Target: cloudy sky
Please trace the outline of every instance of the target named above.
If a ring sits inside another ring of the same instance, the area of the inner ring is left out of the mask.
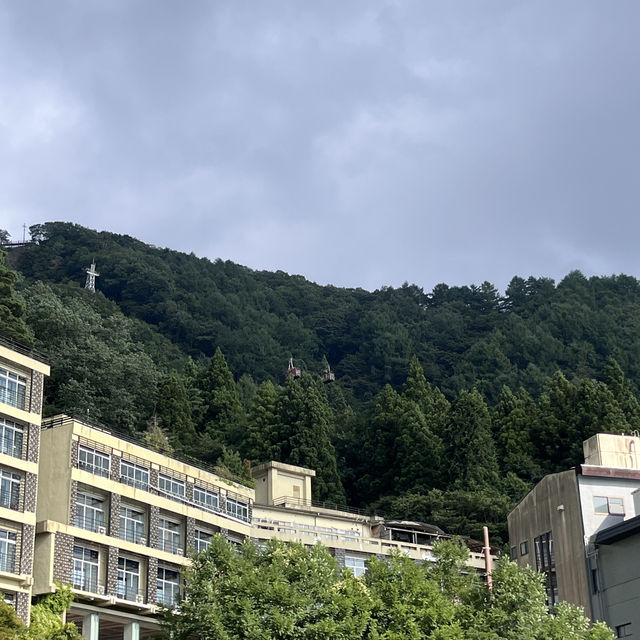
[[[640,4],[635,0],[440,1],[376,0],[269,1],[175,0],[0,0],[0,226],[21,239],[23,224],[62,220],[133,236],[152,244],[265,269],[298,273],[317,282],[371,289],[410,281],[430,290],[436,283],[469,284],[489,280],[502,290],[513,275],[561,277],[574,268],[588,275],[624,272],[639,277],[640,199]]]

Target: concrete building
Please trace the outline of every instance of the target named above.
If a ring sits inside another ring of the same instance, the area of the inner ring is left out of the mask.
[[[34,553],[34,538],[36,522],[36,497],[38,477],[39,445],[44,377],[49,375],[49,367],[44,360],[29,350],[0,339],[0,593],[4,595],[4,600],[15,607],[21,619],[28,623],[31,603]]]
[[[75,599],[66,617],[82,630],[83,637],[93,640],[135,640],[152,636],[160,629],[155,614],[160,604],[172,605],[179,597],[181,585],[180,571],[189,564],[188,551],[205,549],[216,532],[237,543],[248,537],[260,542],[273,538],[327,546],[342,565],[350,568],[357,576],[365,572],[365,559],[372,554],[384,556],[397,548],[418,561],[430,561],[433,541],[446,536],[439,529],[418,523],[390,523],[355,510],[316,503],[311,493],[312,470],[276,462],[260,465],[254,469],[256,490],[220,477],[202,468],[158,453],[113,433],[62,415],[43,421],[42,432],[33,594],[51,593],[56,587],[56,580],[71,584]],[[483,571],[484,559],[480,548],[471,551],[470,567]]]
[[[585,463],[574,469],[545,476],[508,516],[511,557],[521,565],[527,565],[538,571],[545,573],[547,598],[550,605],[562,600],[584,607],[585,613],[593,619],[603,619],[615,628],[599,590],[598,581],[604,585],[618,579],[618,570],[602,559],[611,556],[608,548],[603,552],[604,547],[620,540],[617,536],[611,539],[614,531],[628,531],[628,523],[635,521],[640,505],[637,492],[640,487],[640,438],[633,436],[599,434],[584,442]],[[636,576],[640,575],[640,562],[630,562],[630,555],[627,559],[628,567]],[[601,578],[597,575],[604,570]]]

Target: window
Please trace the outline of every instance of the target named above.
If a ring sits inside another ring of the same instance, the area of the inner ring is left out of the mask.
[[[16,598],[16,594],[14,593],[7,592],[5,591],[0,597],[1,600],[6,604],[10,606],[15,609],[16,605],[16,601],[15,603]]]
[[[226,509],[227,513],[231,516],[247,522],[249,521],[248,510],[248,504],[229,498],[227,498],[226,503]]]
[[[3,470],[0,469],[0,506],[16,510],[20,509],[20,492],[21,476],[18,474]]]
[[[517,559],[517,548],[518,547],[514,546],[510,548],[510,560],[514,561],[515,560]]]
[[[0,401],[20,409],[24,409],[26,404],[26,389],[27,383],[26,378],[0,367]]]
[[[212,491],[195,486],[194,489],[194,503],[207,511],[218,511],[219,507],[219,498],[218,494]]]
[[[98,551],[80,546],[74,546],[73,557],[73,568],[72,579],[73,587],[87,592],[96,593],[98,584],[99,556]]]
[[[616,638],[632,637],[631,623],[627,623],[615,626]]]
[[[76,507],[75,526],[91,531],[97,532],[106,526],[106,515],[104,498],[84,493],[78,493],[76,503]]]
[[[180,595],[180,579],[178,571],[162,567],[158,567],[157,590],[157,602],[167,607],[171,607],[178,603]]]
[[[21,426],[11,421],[0,418],[0,452],[18,458],[22,457],[24,430]]]
[[[140,593],[140,562],[129,558],[120,557],[118,560],[118,569],[116,593],[117,596],[126,600],[135,601],[139,599]]]
[[[212,534],[208,532],[201,530],[195,529],[195,535],[194,544],[196,552],[201,552],[207,549],[211,543],[212,538]]]
[[[120,538],[131,542],[145,544],[141,541],[145,536],[145,513],[142,511],[133,507],[122,505],[120,508],[120,527],[119,536]]]
[[[529,552],[528,541],[524,541],[520,543],[520,555],[523,556],[528,554]]]
[[[596,514],[607,515],[617,515],[624,516],[625,514],[623,502],[622,498],[607,497],[599,496],[594,496],[594,510]]]
[[[356,556],[345,555],[345,567],[351,571],[356,578],[360,577],[366,573],[365,558]]]
[[[0,529],[0,570],[11,573],[16,573],[16,544],[17,536],[16,532]]]
[[[84,446],[79,446],[79,453],[78,466],[79,468],[94,474],[104,477],[109,477],[110,465],[110,455]]]
[[[128,485],[145,490],[148,490],[149,486],[149,470],[141,466],[124,460],[121,461],[120,474],[121,474],[120,481]]]
[[[180,523],[161,517],[159,519],[158,548],[161,550],[171,553],[176,553],[182,551],[181,534],[181,527]]]
[[[185,485],[184,481],[178,480],[163,474],[159,474],[158,488],[161,493],[167,494],[167,497],[174,499],[179,498],[177,499],[183,500],[185,496]]]
[[[553,540],[551,532],[548,532],[539,536],[534,539],[534,546],[537,571],[545,574],[545,589],[547,597],[547,606],[551,609],[558,601],[558,596],[557,579],[555,569],[555,557]]]

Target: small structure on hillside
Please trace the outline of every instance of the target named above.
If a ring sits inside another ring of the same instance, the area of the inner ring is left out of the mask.
[[[96,266],[95,262],[91,262],[91,267],[86,269],[87,274],[85,284],[85,288],[95,293],[96,290],[95,285],[95,278],[101,275],[95,271]]]

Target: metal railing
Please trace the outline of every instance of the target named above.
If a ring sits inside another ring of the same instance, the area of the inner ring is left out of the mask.
[[[24,440],[23,433],[14,431],[3,436],[0,440],[0,452],[16,458],[22,458],[23,452],[23,444]]]
[[[17,573],[16,566],[16,556],[15,552],[8,553],[0,553],[0,571],[11,573]]]
[[[124,529],[121,526],[119,533],[119,538],[126,541],[131,542],[138,544],[142,544],[146,545],[147,541],[146,537],[144,532],[140,532]]]
[[[102,477],[109,478],[110,474],[109,469],[90,463],[82,461],[78,461],[78,468],[93,474],[98,475]]]
[[[9,491],[0,492],[0,507],[8,508],[14,510],[20,510],[20,497],[13,492]]]
[[[25,389],[18,390],[12,390],[5,387],[0,387],[0,402],[7,404],[18,409],[25,410],[27,403],[27,394]]]
[[[87,592],[92,593],[97,593],[98,587],[98,583],[97,578],[81,578],[79,579],[74,577],[72,584],[73,588]]]
[[[132,587],[126,587],[118,586],[116,590],[116,597],[133,602],[143,602],[143,596],[141,592],[137,589]]]
[[[129,486],[149,492],[150,488],[149,482],[142,482],[140,481],[125,475],[120,475],[120,482]]]
[[[297,506],[303,508],[312,508],[312,507],[344,512],[363,516],[374,515],[361,508],[352,507],[335,503],[292,497],[283,496],[275,499],[273,502],[274,506]]]
[[[172,541],[159,539],[157,544],[157,548],[162,551],[174,554],[180,555],[184,555],[184,550],[183,545],[179,542],[174,542]]]
[[[96,533],[103,529],[106,535],[106,524],[104,519],[98,519],[91,517],[80,517],[76,514],[74,521],[74,526],[81,528],[85,530],[91,531]]]
[[[26,345],[13,340],[3,335],[0,335],[0,345],[12,350],[13,351],[32,358],[43,363],[47,364],[49,363],[49,359],[44,353]]]

